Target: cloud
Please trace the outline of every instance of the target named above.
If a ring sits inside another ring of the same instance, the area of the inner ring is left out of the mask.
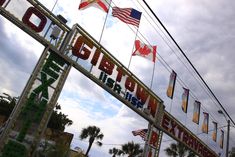
[[[185,52],[188,57],[192,62],[232,117],[235,118],[233,103],[235,99],[233,95],[235,91],[234,85],[235,75],[233,71],[235,55],[234,54],[234,29],[235,23],[233,19],[235,14],[234,9],[235,3],[219,0],[213,3],[204,0],[194,1],[185,1],[187,0],[173,1],[167,0],[165,1],[153,1],[149,2],[150,5]],[[194,72],[188,73],[192,70],[183,58],[176,46],[169,42],[160,30],[160,28],[155,29],[148,23],[146,19],[142,18],[139,31],[138,38],[145,41],[158,46],[158,56],[155,68],[155,76],[153,80],[153,91],[163,100],[168,111],[172,108],[172,114],[183,123],[187,122],[186,126],[195,132],[199,126],[192,124],[191,119],[194,99],[198,99],[202,102],[204,111],[208,110],[213,117],[211,120],[219,121],[221,126],[227,123],[217,112],[219,108],[203,85],[196,80],[197,78]],[[98,86],[93,83],[74,69],[72,69],[59,100],[62,105],[63,111],[74,121],[74,125],[67,129],[77,134],[82,127],[86,127],[89,124],[99,125],[106,135],[104,142],[122,143],[126,140],[132,140],[132,136],[129,134],[132,129],[136,129],[147,125],[147,122],[141,118]],[[0,73],[5,75],[0,75],[1,83],[0,81],[1,92],[7,92],[14,95],[20,94],[36,63],[44,47],[1,17],[0,26],[0,33],[1,37],[0,42],[1,47],[0,54]],[[112,16],[110,11],[102,38],[101,44],[126,66],[128,65],[133,48],[135,33],[125,24]],[[72,0],[70,1],[59,1],[52,13],[61,14],[68,20],[68,24],[71,28],[74,23],[78,23],[98,41],[99,41],[106,14],[99,9],[91,7],[83,11],[78,10],[79,1]],[[191,93],[189,109],[188,115],[183,114],[180,107],[182,90],[183,85],[177,82],[173,101],[166,97],[166,89],[168,85],[169,77],[171,69],[175,70],[184,83],[190,88]],[[130,70],[148,86],[150,85],[153,64],[141,57],[133,57],[131,63]],[[135,2],[129,1],[114,1],[119,7],[134,6],[144,12],[140,5]],[[40,0],[44,5],[50,9],[54,6],[54,2],[50,1]],[[102,150],[101,156],[107,155],[108,145],[101,149],[95,147],[95,151]],[[85,149],[86,143],[79,142]],[[235,136],[234,131],[231,131],[231,137]],[[207,143],[213,147],[217,144]],[[167,146],[164,142],[162,149]],[[178,59],[181,58],[184,64]],[[141,32],[145,37],[141,37]]]

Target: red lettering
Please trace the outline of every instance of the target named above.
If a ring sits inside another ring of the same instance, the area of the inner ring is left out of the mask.
[[[200,143],[198,143],[199,147],[198,145],[199,149],[198,147],[198,153],[202,155],[203,155],[203,145]]]
[[[178,138],[181,139],[182,131],[183,133],[183,128],[179,126],[177,127],[178,129]]]
[[[194,141],[194,137],[190,135],[188,139],[188,146],[193,149]]]
[[[157,110],[158,105],[158,101],[153,97],[151,95],[148,103],[148,107],[146,108],[150,109],[150,112],[153,117],[155,117],[155,114]]]
[[[139,100],[144,104],[146,101],[149,95],[148,94],[147,90],[142,87],[139,85],[138,84],[137,89],[136,95]]]
[[[187,132],[183,132],[183,142],[186,144],[188,144],[188,136],[189,136]]]
[[[33,7],[29,7],[31,8],[28,8],[24,15],[22,19],[23,23],[25,23],[27,25],[36,32],[41,32],[44,28],[47,22],[47,18],[42,14],[35,8]],[[40,20],[40,22],[38,26],[34,24],[34,23],[30,21],[30,18],[33,14],[37,16]]]
[[[168,131],[169,130],[170,118],[165,114],[164,113],[161,125],[164,129]]]
[[[92,58],[91,63],[91,64],[95,66],[97,63],[100,56],[100,52],[101,53],[99,49],[96,49],[96,50]]]
[[[198,149],[199,143],[197,139],[195,139],[194,142],[194,148],[198,153],[198,151],[199,147]]]
[[[91,53],[91,51],[86,48],[85,45],[86,45],[91,48],[93,47],[92,43],[88,42],[88,40],[86,40],[83,36],[79,36],[76,41],[75,45],[72,48],[72,54],[75,56],[84,60],[87,60],[89,57]]]
[[[171,129],[169,131],[171,134],[175,136],[175,129],[177,125],[177,123],[175,121],[171,120]]]
[[[0,6],[2,6],[6,0],[0,0]]]
[[[121,82],[122,76],[124,76],[125,75],[122,69],[123,68],[117,67],[117,69],[116,69],[118,73],[117,74],[116,81]]]
[[[113,63],[105,56],[104,55],[99,66],[99,69],[103,71],[109,75],[112,75],[114,67],[114,63]]]
[[[132,92],[134,91],[135,87],[135,83],[132,78],[128,77],[127,78],[125,84],[125,88]]]

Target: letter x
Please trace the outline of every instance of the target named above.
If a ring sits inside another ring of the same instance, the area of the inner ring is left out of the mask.
[[[47,80],[47,74],[46,74],[43,72],[41,72],[41,82],[42,84],[33,90],[36,94],[40,94],[38,93],[42,92],[42,96],[47,99],[48,99],[48,86],[49,86],[56,81],[55,79],[51,78]]]
[[[172,121],[171,122],[171,129],[168,131],[171,133],[174,135],[175,135],[175,127],[177,126],[176,122]]]

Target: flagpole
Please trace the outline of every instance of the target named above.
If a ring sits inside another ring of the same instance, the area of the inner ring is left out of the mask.
[[[154,79],[155,67],[155,63],[154,61],[153,71],[150,85],[150,89],[152,89],[153,79]]]
[[[55,4],[54,5],[51,10],[52,13],[54,9],[58,2],[58,0],[56,0]]]
[[[102,29],[100,37],[98,43],[101,44],[101,42],[103,35],[106,23],[108,18],[108,14],[111,6],[112,0],[111,0],[109,4],[109,8],[107,13],[105,19]],[[92,65],[89,72],[91,72],[93,67],[93,65]],[[100,44],[99,46],[99,50],[101,48]],[[106,0],[106,2],[107,2],[107,1]]]
[[[128,64],[128,68],[129,70],[132,58],[132,54],[134,50],[135,45],[135,41],[136,41],[139,29],[139,27],[137,27],[137,30],[135,35],[134,42],[132,50],[130,59]]]
[[[145,143],[144,150],[144,157],[148,155],[147,153],[150,151],[148,150],[153,148],[150,147],[149,141],[150,143],[151,138],[152,134],[151,136],[152,132],[152,126],[149,122],[148,127],[148,138]],[[153,70],[152,77],[150,85],[150,89],[152,89],[153,80],[154,76],[155,68],[155,63],[154,61]],[[156,150],[155,148],[154,154],[156,154]]]

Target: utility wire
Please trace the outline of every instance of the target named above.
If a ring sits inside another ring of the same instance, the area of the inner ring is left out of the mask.
[[[200,86],[210,98],[215,105],[217,105],[217,104],[213,98],[211,96],[203,85],[204,84],[201,84],[200,80],[194,76],[193,71],[190,70],[187,66],[181,59],[177,54],[173,48],[171,47],[169,43],[173,44],[172,43],[169,38],[168,39],[165,33],[160,28],[143,6],[141,5],[139,1],[138,2],[138,3],[144,10],[147,14],[153,21],[154,23],[163,34],[165,37],[165,38],[159,33],[155,27],[145,15],[143,15],[145,18],[147,20],[157,33],[163,40],[175,55],[179,61],[183,64],[196,81],[198,81],[198,82]],[[163,58],[159,53],[156,54],[160,57],[159,59],[160,63],[164,66],[169,73],[171,73],[172,68],[170,66]],[[183,87],[189,88],[188,87],[180,77],[178,75],[178,79],[176,81]],[[214,118],[212,113],[209,113],[205,106],[204,108],[202,103],[202,109],[203,109],[210,115],[215,122],[217,120]],[[151,45],[150,43],[140,31],[139,32],[139,33],[146,42]],[[195,94],[191,91],[190,94],[193,98],[199,100]],[[137,5],[135,5],[138,9],[139,9]],[[166,40],[167,39],[167,42]]]
[[[232,122],[235,126],[235,123],[228,113],[218,99],[212,91],[208,85],[204,80],[200,74],[189,59],[181,48],[169,32],[166,28],[161,21],[153,11],[146,1],[144,0],[143,1],[144,3],[147,7],[157,20],[166,32],[177,47],[186,59],[196,73],[199,77],[201,80],[205,85],[208,89],[212,95],[218,103],[222,109],[228,117]]]

